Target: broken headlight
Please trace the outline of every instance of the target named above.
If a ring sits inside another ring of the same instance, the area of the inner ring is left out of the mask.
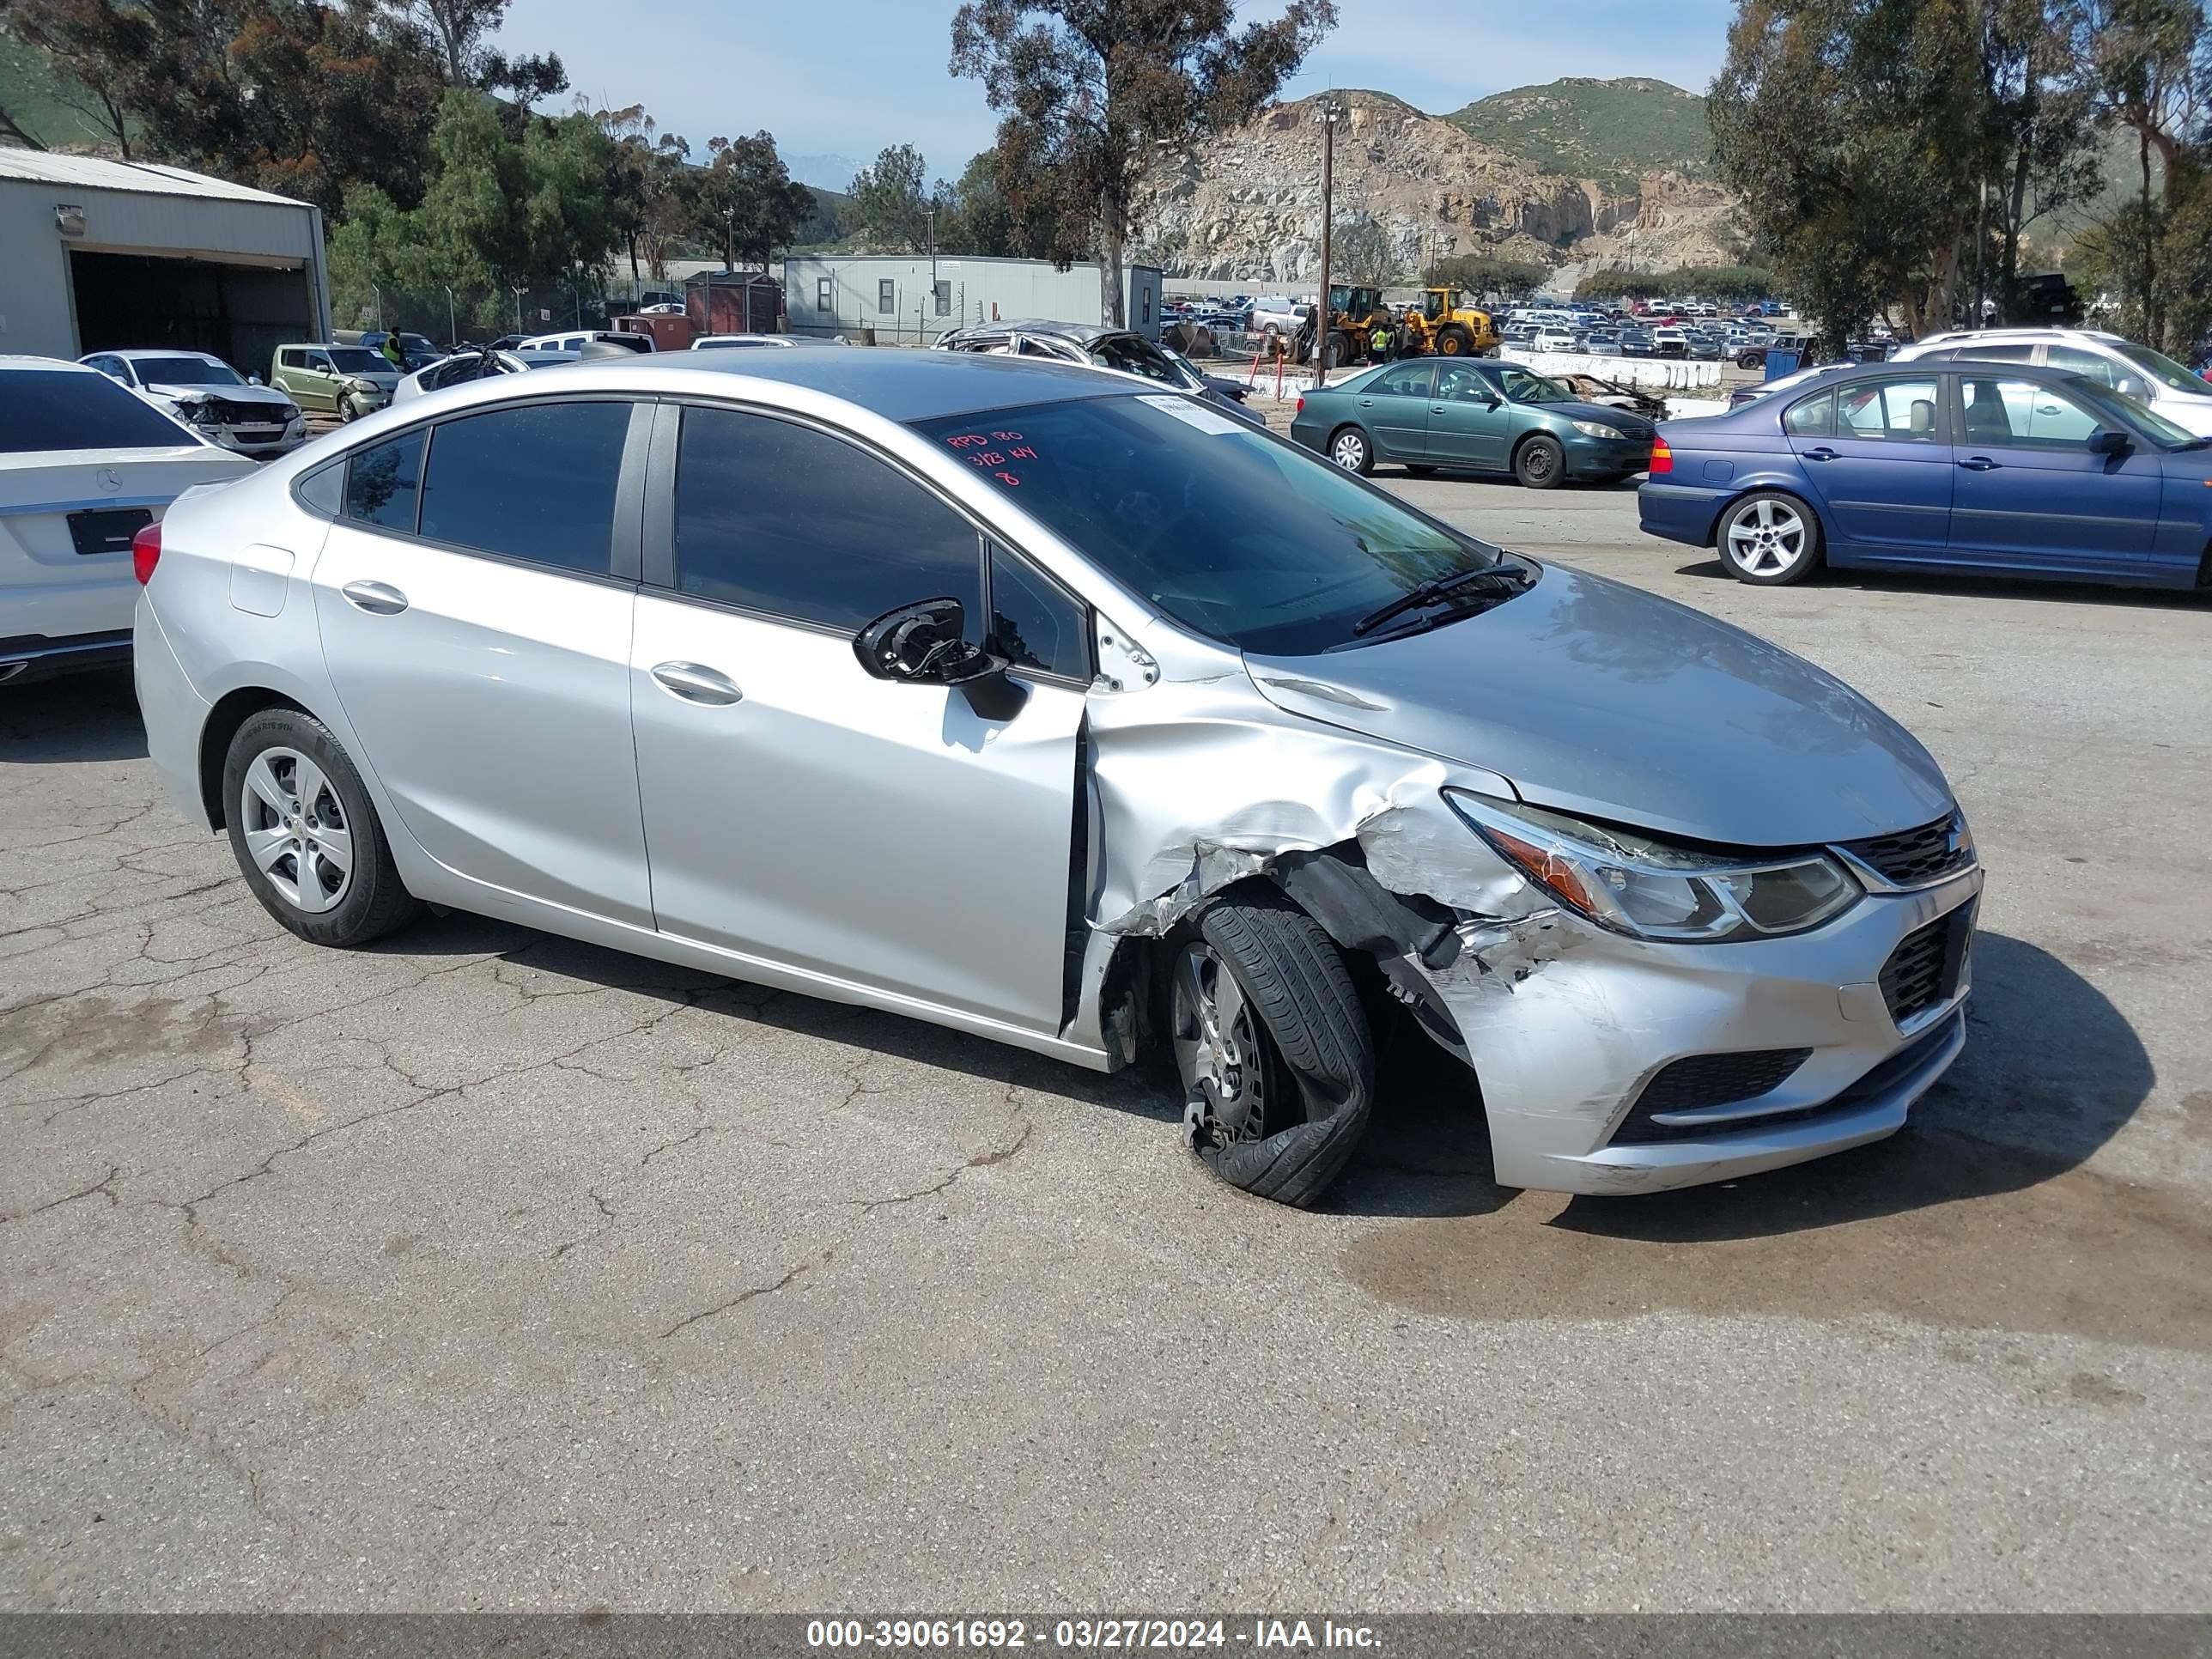
[[[1624,828],[1602,825],[1526,805],[1447,788],[1445,799],[1503,859],[1538,886],[1600,926],[1632,936],[1668,942],[1738,940],[1804,932],[1836,916],[1862,896],[1862,889],[1836,861],[1824,854],[1733,854],[1694,848]]]

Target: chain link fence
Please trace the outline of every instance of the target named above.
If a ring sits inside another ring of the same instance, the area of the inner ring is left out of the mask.
[[[411,288],[377,285],[332,294],[333,329],[343,331],[380,330],[421,334],[439,345],[481,343],[507,334],[533,335],[581,328],[606,328],[611,315],[635,309],[636,301],[617,298],[612,307],[595,281],[574,285],[488,290],[461,287]]]

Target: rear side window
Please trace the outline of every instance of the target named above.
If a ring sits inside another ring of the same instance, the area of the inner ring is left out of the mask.
[[[374,527],[412,533],[416,531],[424,438],[424,429],[417,428],[356,453],[347,462],[345,471],[344,514],[349,520]]]
[[[1899,441],[1935,442],[1937,434],[1937,385],[1933,378],[1923,380],[1887,381],[1838,389],[1838,436]]]
[[[785,420],[726,410],[691,408],[684,412],[678,449],[674,522],[675,586],[682,592],[852,631],[897,606],[944,596],[959,599],[973,618],[980,608],[981,546],[977,531],[935,496],[887,463],[838,438]]]
[[[105,374],[83,369],[63,371],[28,370],[0,372],[0,453],[17,454],[78,450],[172,448],[195,446],[198,439]]]
[[[630,416],[627,402],[601,401],[524,405],[450,420],[434,428],[423,481],[420,533],[427,538],[580,574],[608,574],[619,471]]]
[[[1829,436],[1832,431],[1836,394],[1832,390],[1799,401],[1784,412],[1784,429],[1793,436]]]

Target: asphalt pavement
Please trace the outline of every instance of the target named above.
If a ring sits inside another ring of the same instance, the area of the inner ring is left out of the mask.
[[[1495,1188],[1480,1125],[1448,1068],[1406,1053],[1362,1156],[1322,1212],[1289,1212],[1222,1187],[1180,1147],[1172,1100],[1141,1078],[1101,1079],[928,1027],[667,968],[456,915],[356,955],[315,950],[278,931],[238,881],[223,842],[188,830],[157,790],[127,681],[79,678],[0,696],[0,1607],[935,1610],[2203,1608],[2212,1597],[2212,861],[2207,845],[2212,610],[2203,599],[1999,584],[1837,580],[1780,592],[1737,586],[1706,556],[1637,536],[1632,491],[1534,493],[1441,478],[1401,487],[1471,531],[1709,609],[1802,652],[1869,692],[1928,741],[1954,781],[1990,866],[1967,1053],[1898,1139],[1805,1169],[1652,1200],[1568,1200]]]

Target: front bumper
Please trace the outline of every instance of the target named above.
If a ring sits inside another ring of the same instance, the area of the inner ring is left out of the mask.
[[[1970,970],[1963,959],[1940,998],[1899,1023],[1881,992],[1882,970],[1907,937],[1978,901],[1984,877],[1978,866],[1919,892],[1871,895],[1826,927],[1796,937],[1717,945],[1659,945],[1612,934],[1554,909],[1516,922],[1463,924],[1464,951],[1449,968],[1422,975],[1456,1025],[1480,1083],[1500,1185],[1582,1194],[1637,1194],[1733,1178],[1814,1158],[1883,1138],[1904,1126],[1911,1105],[1942,1074],[1961,1049]],[[1621,1133],[1644,1089],[1673,1063],[1699,1056],[1808,1050],[1779,1085],[1745,1099],[1672,1113],[1666,1139],[1625,1139]]]
[[[195,424],[193,429],[215,446],[252,458],[261,459],[287,453],[306,441],[307,434],[304,417],[295,416],[287,422],[274,422],[261,426],[235,426],[219,423]]]
[[[1575,432],[1564,441],[1567,475],[1573,478],[1620,479],[1648,470],[1654,444],[1651,439],[1601,440]]]

